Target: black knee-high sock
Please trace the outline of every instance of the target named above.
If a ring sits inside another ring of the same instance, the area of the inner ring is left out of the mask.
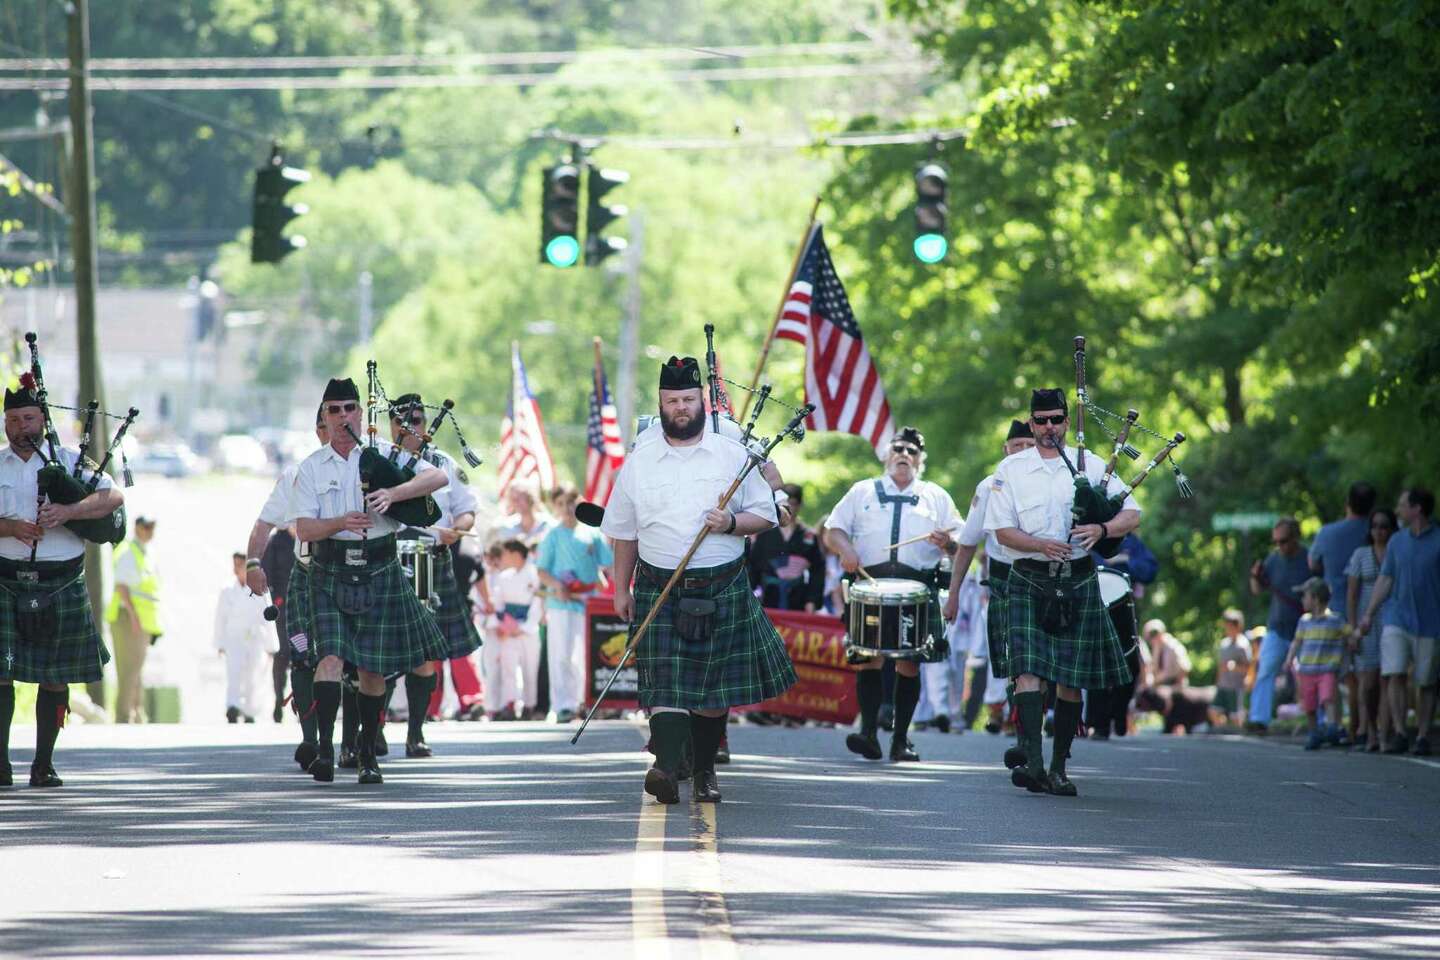
[[[387,716],[389,712],[397,684],[396,678],[391,678],[386,680],[385,692],[382,701],[382,709]]]
[[[696,773],[714,770],[716,752],[725,733],[728,720],[728,716],[712,717],[691,713],[690,718],[690,731],[694,750],[693,768]]]
[[[861,718],[861,731],[864,736],[875,737],[877,728],[879,711],[883,695],[883,683],[880,670],[860,670],[856,676],[857,697]]]
[[[346,683],[342,685],[341,699],[342,709],[342,747],[352,750],[357,749],[357,739],[360,727],[360,712],[357,700],[357,693],[353,685]]]
[[[38,689],[35,711],[37,726],[35,758],[31,766],[43,772],[52,766],[54,748],[58,733],[69,707],[69,692],[67,687],[59,691],[53,691],[43,688]]]
[[[408,707],[408,732],[407,737],[410,742],[417,742],[423,739],[422,728],[426,718],[431,697],[437,681],[437,675],[422,676],[407,674],[405,680],[406,695]]]
[[[895,702],[894,735],[900,741],[904,741],[915,710],[918,704],[922,682],[918,676],[912,677],[901,675],[897,672],[895,683]]]
[[[8,751],[10,730],[13,717],[15,702],[14,685],[0,686],[0,769],[9,769]]]
[[[1020,746],[1025,750],[1029,767],[1033,770],[1043,773],[1043,727],[1045,694],[1042,690],[1026,692],[1016,692],[1013,698],[1018,713]]]
[[[380,727],[380,719],[385,699],[384,695],[369,695],[362,692],[356,694],[360,725],[359,749],[361,756],[374,761],[376,737]]]
[[[313,744],[317,739],[317,723],[315,711],[314,686],[314,670],[300,666],[291,666],[291,683],[294,693],[293,702],[299,717],[303,740]]]
[[[652,714],[649,721],[653,750],[656,758],[655,765],[661,769],[673,774],[680,768],[686,744],[690,737],[691,723],[689,714],[675,711],[663,711]]]
[[[1054,719],[1054,740],[1050,767],[1051,772],[1064,775],[1066,761],[1070,747],[1075,737],[1081,713],[1081,703],[1057,698]]]
[[[315,681],[313,685],[317,727],[317,744],[319,756],[333,760],[334,752],[333,743],[335,719],[340,708],[342,684],[338,681]]]

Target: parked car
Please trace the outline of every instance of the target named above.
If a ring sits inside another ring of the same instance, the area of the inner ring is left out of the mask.
[[[253,437],[243,434],[228,434],[219,438],[214,449],[212,459],[218,469],[229,471],[255,473],[266,473],[272,470],[270,458],[262,444]]]
[[[132,470],[137,473],[156,474],[172,478],[179,478],[193,475],[204,471],[207,467],[206,462],[195,454],[188,445],[181,443],[148,445],[143,448],[139,455],[130,461]]]

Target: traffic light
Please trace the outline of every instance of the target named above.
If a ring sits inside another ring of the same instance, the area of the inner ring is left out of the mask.
[[[607,206],[602,201],[603,196],[611,190],[628,182],[629,174],[623,171],[588,167],[585,264],[589,266],[598,265],[610,256],[624,250],[627,245],[626,239],[605,237],[601,234],[607,226],[627,214],[628,210],[624,205]]]
[[[578,167],[568,162],[544,169],[543,174],[542,211],[540,263],[562,268],[573,266],[579,258],[580,248],[578,237],[580,181]]]
[[[300,235],[284,236],[282,232],[290,221],[308,212],[308,208],[303,204],[286,205],[285,194],[295,187],[308,181],[311,177],[305,170],[285,166],[280,146],[274,145],[268,162],[256,171],[254,189],[251,263],[278,263],[291,252],[306,245],[306,239]]]
[[[948,252],[947,226],[948,210],[945,200],[948,183],[948,176],[945,168],[937,163],[931,162],[920,167],[915,174],[917,197],[914,213],[915,221],[914,254],[921,262],[929,264],[942,260]]]

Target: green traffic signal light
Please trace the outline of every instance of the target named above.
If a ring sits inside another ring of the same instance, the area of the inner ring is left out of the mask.
[[[916,237],[913,243],[914,255],[923,263],[932,264],[944,259],[948,251],[948,242],[944,236],[932,233],[926,233]]]
[[[553,237],[547,243],[544,250],[546,260],[550,265],[563,268],[572,266],[578,261],[580,249],[579,243],[576,237],[566,234],[562,234]]]

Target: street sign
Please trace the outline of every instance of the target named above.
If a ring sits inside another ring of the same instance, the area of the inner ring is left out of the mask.
[[[1212,516],[1212,529],[1218,532],[1231,531],[1243,531],[1271,529],[1281,518],[1280,514],[1271,512],[1237,512],[1235,513],[1217,513]]]

